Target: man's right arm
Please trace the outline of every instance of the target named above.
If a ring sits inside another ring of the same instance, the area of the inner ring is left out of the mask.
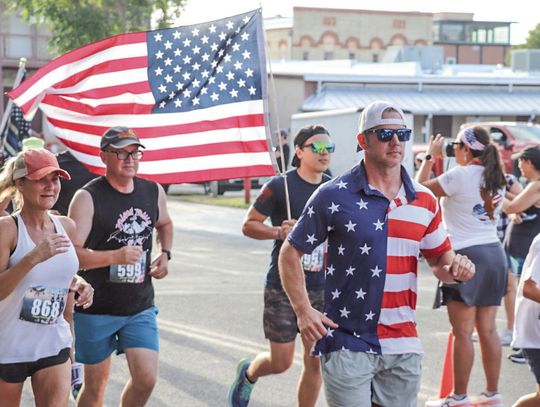
[[[327,334],[326,325],[336,329],[339,326],[320,312],[312,307],[308,295],[305,283],[304,271],[303,271],[300,260],[303,254],[294,247],[286,240],[282,245],[279,257],[279,269],[281,281],[284,289],[288,296],[297,318],[298,327],[302,336],[306,339],[313,341],[318,340]]]
[[[93,269],[108,266],[112,264],[135,264],[140,257],[142,250],[140,246],[127,246],[114,250],[92,250],[83,247],[91,231],[94,212],[94,207],[92,197],[88,191],[81,189],[75,195],[69,207],[68,215],[76,224],[76,228],[72,239],[78,256],[80,269]]]

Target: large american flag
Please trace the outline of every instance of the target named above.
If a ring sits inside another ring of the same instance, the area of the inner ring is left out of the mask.
[[[274,175],[269,137],[265,120],[267,93],[261,9],[239,15],[195,25],[145,32],[118,35],[82,47],[53,60],[8,94],[23,111],[27,120],[31,120],[38,108],[42,110],[57,137],[69,148],[74,156],[96,173],[103,173],[104,168],[99,156],[100,137],[108,127],[120,125],[134,129],[146,147],[139,169],[139,176],[164,183],[194,182],[221,179]]]

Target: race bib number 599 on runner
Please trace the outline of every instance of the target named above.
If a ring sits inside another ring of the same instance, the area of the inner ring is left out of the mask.
[[[110,274],[109,276],[110,282],[117,283],[126,283],[139,284],[144,282],[146,270],[146,258],[147,260],[146,252],[148,251],[143,251],[141,256],[135,264],[114,264],[110,266]]]

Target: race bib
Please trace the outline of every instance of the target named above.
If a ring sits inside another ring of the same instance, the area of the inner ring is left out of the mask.
[[[139,284],[144,282],[146,270],[146,251],[142,252],[141,256],[135,264],[114,264],[110,266],[110,272],[109,281],[115,283],[124,283]]]
[[[56,288],[41,286],[30,287],[26,292],[23,298],[23,303],[19,319],[35,323],[50,325],[57,323],[59,316],[63,313],[66,301],[68,290],[67,288]]]
[[[314,251],[310,254],[304,254],[301,259],[302,265],[304,271],[313,272],[319,272],[323,269],[324,259],[324,243],[314,249]]]

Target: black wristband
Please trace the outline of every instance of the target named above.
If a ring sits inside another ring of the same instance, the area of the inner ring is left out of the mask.
[[[162,249],[161,252],[166,254],[167,256],[167,258],[170,262],[171,258],[171,251],[167,249]]]

